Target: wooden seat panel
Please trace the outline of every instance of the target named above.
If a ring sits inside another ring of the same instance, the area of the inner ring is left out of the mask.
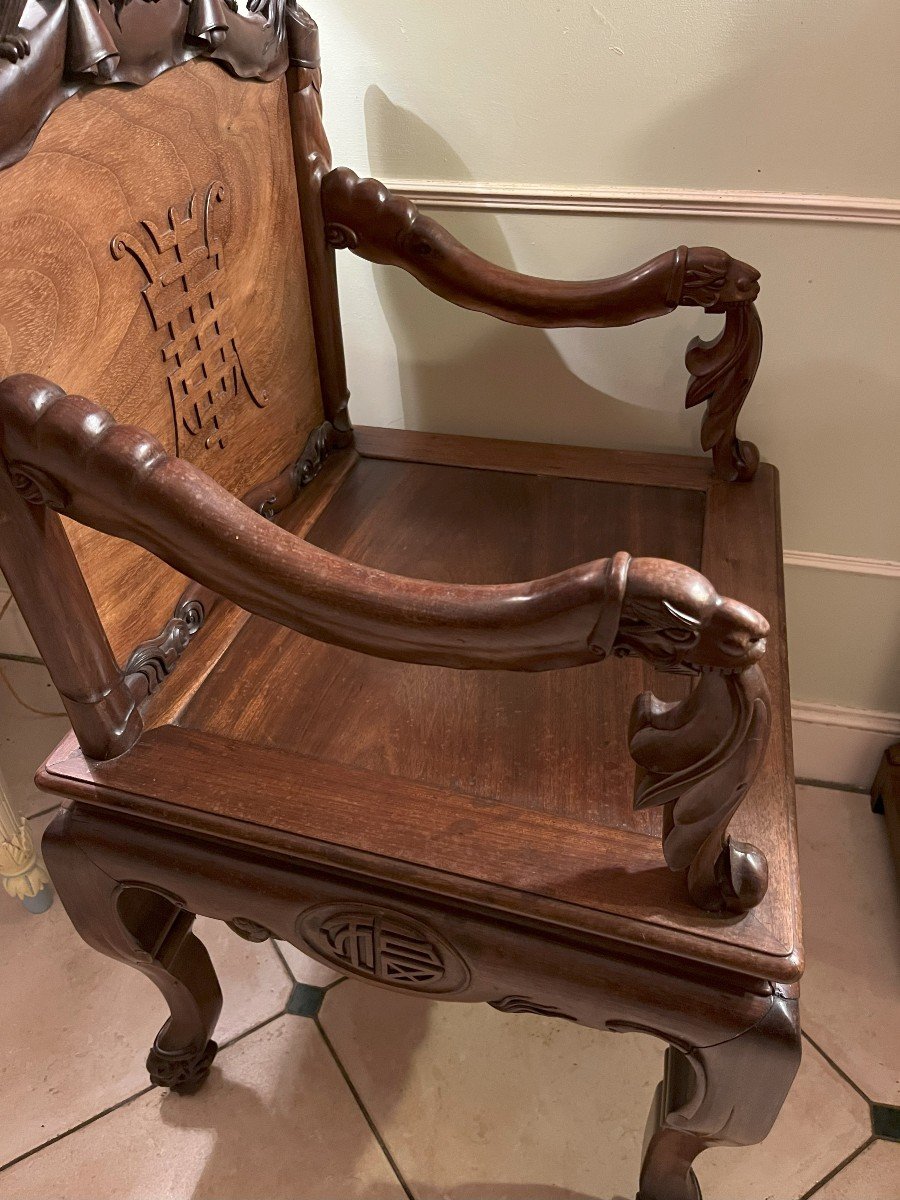
[[[657,811],[632,812],[633,766],[624,752],[631,699],[650,685],[672,699],[685,693],[685,682],[653,674],[643,662],[631,660],[551,673],[468,672],[381,660],[319,643],[255,617],[248,622],[179,721],[195,729],[504,802],[655,835],[661,830]],[[326,549],[375,568],[452,583],[500,583],[540,577],[627,548],[637,555],[669,557],[699,568],[705,498],[701,492],[363,458],[358,461],[307,538]]]
[[[796,854],[788,727],[781,707],[786,689],[775,472],[763,467],[756,482],[736,488],[714,483],[701,459],[658,458],[653,486],[639,486],[645,455],[571,448],[546,455],[546,447],[394,431],[370,431],[357,439],[365,454],[339,453],[279,521],[316,544],[369,565],[451,581],[504,582],[626,548],[638,554],[670,555],[702,568],[722,588],[764,610],[774,626],[765,667],[773,697],[773,734],[761,776],[733,822],[734,834],[758,844],[769,857],[772,878],[763,904],[741,919],[712,918],[693,907],[661,856],[659,810],[632,812],[634,767],[627,750],[628,711],[636,694],[649,687],[664,699],[684,695],[689,683],[630,659],[546,674],[456,671],[382,660],[319,643],[224,604],[186,652],[175,675],[147,710],[152,729],[128,755],[107,764],[90,763],[70,744],[48,765],[45,787],[189,826],[211,814],[235,823],[244,839],[269,839],[273,830],[325,854],[374,856],[386,878],[415,866],[430,888],[459,889],[461,882],[503,907],[538,913],[588,931],[638,939],[641,944],[765,978],[790,980],[800,973],[798,910],[791,877]],[[737,559],[723,531],[738,524],[756,531]]]

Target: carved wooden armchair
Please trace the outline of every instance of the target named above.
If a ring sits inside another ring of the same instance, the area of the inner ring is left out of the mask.
[[[0,38],[0,166],[0,562],[65,703],[74,731],[38,773],[41,786],[65,799],[43,843],[60,898],[87,943],[151,977],[172,1009],[147,1061],[152,1081],[186,1092],[201,1084],[213,1062],[220,991],[204,948],[190,930],[197,912],[225,921],[244,938],[281,938],[359,978],[422,995],[654,1034],[671,1044],[640,1184],[642,1200],[697,1200],[692,1162],[704,1146],[753,1143],[767,1134],[798,1068],[799,915],[776,472],[734,430],[761,353],[756,271],[716,249],[679,247],[617,278],[572,284],[524,277],[484,262],[408,201],[331,163],[321,119],[316,25],[290,2],[73,0],[47,6],[23,29],[23,3],[5,5]],[[445,299],[508,321],[541,327],[626,325],[690,304],[725,315],[720,338],[690,346],[688,404],[706,404],[701,443],[714,459],[546,446],[350,427],[334,263],[337,248],[404,269]]]

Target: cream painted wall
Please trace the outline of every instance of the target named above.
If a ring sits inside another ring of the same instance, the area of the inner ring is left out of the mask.
[[[900,199],[900,5],[890,0],[561,0],[365,0],[317,0],[312,10],[322,30],[327,122],[337,161],[385,178],[560,189],[650,187],[804,193]],[[680,242],[718,244],[763,270],[764,360],[741,428],[782,471],[785,546],[792,551],[900,561],[900,473],[895,469],[898,432],[900,226],[836,222],[487,212],[434,213],[478,252],[522,271],[576,278],[617,272]],[[628,330],[543,332],[518,329],[444,305],[400,273],[372,267],[344,254],[340,267],[354,416],[357,422],[528,439],[696,452],[699,418],[683,411],[684,347],[695,332],[711,337],[720,321],[687,310]],[[900,712],[898,579],[789,566],[787,575],[793,691],[799,701]]]

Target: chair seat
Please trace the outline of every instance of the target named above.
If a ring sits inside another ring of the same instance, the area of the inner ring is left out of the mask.
[[[763,905],[741,919],[723,920],[697,912],[662,858],[660,811],[633,812],[634,767],[626,743],[633,698],[648,688],[666,700],[686,695],[688,679],[654,673],[639,659],[626,659],[544,674],[457,671],[380,660],[312,640],[221,603],[145,713],[150,730],[130,753],[108,764],[89,763],[71,740],[46,764],[41,783],[50,789],[165,820],[333,862],[374,864],[383,877],[441,892],[449,880],[497,908],[771,980],[793,981],[800,972],[793,811],[776,472],[765,465],[749,485],[718,484],[704,459],[532,445],[379,430],[361,430],[354,450],[338,453],[279,522],[327,550],[381,570],[453,583],[506,583],[541,577],[618,551],[674,559],[704,572],[719,590],[764,611],[774,630],[764,665],[773,698],[773,733],[764,770],[734,823],[733,833],[759,846],[768,856],[772,881]]]

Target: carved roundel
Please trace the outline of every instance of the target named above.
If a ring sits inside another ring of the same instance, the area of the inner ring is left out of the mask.
[[[446,994],[462,990],[469,982],[469,971],[460,956],[443,938],[417,920],[376,906],[319,905],[303,914],[297,924],[298,933],[318,954],[341,970],[371,980],[409,990],[434,994]]]

